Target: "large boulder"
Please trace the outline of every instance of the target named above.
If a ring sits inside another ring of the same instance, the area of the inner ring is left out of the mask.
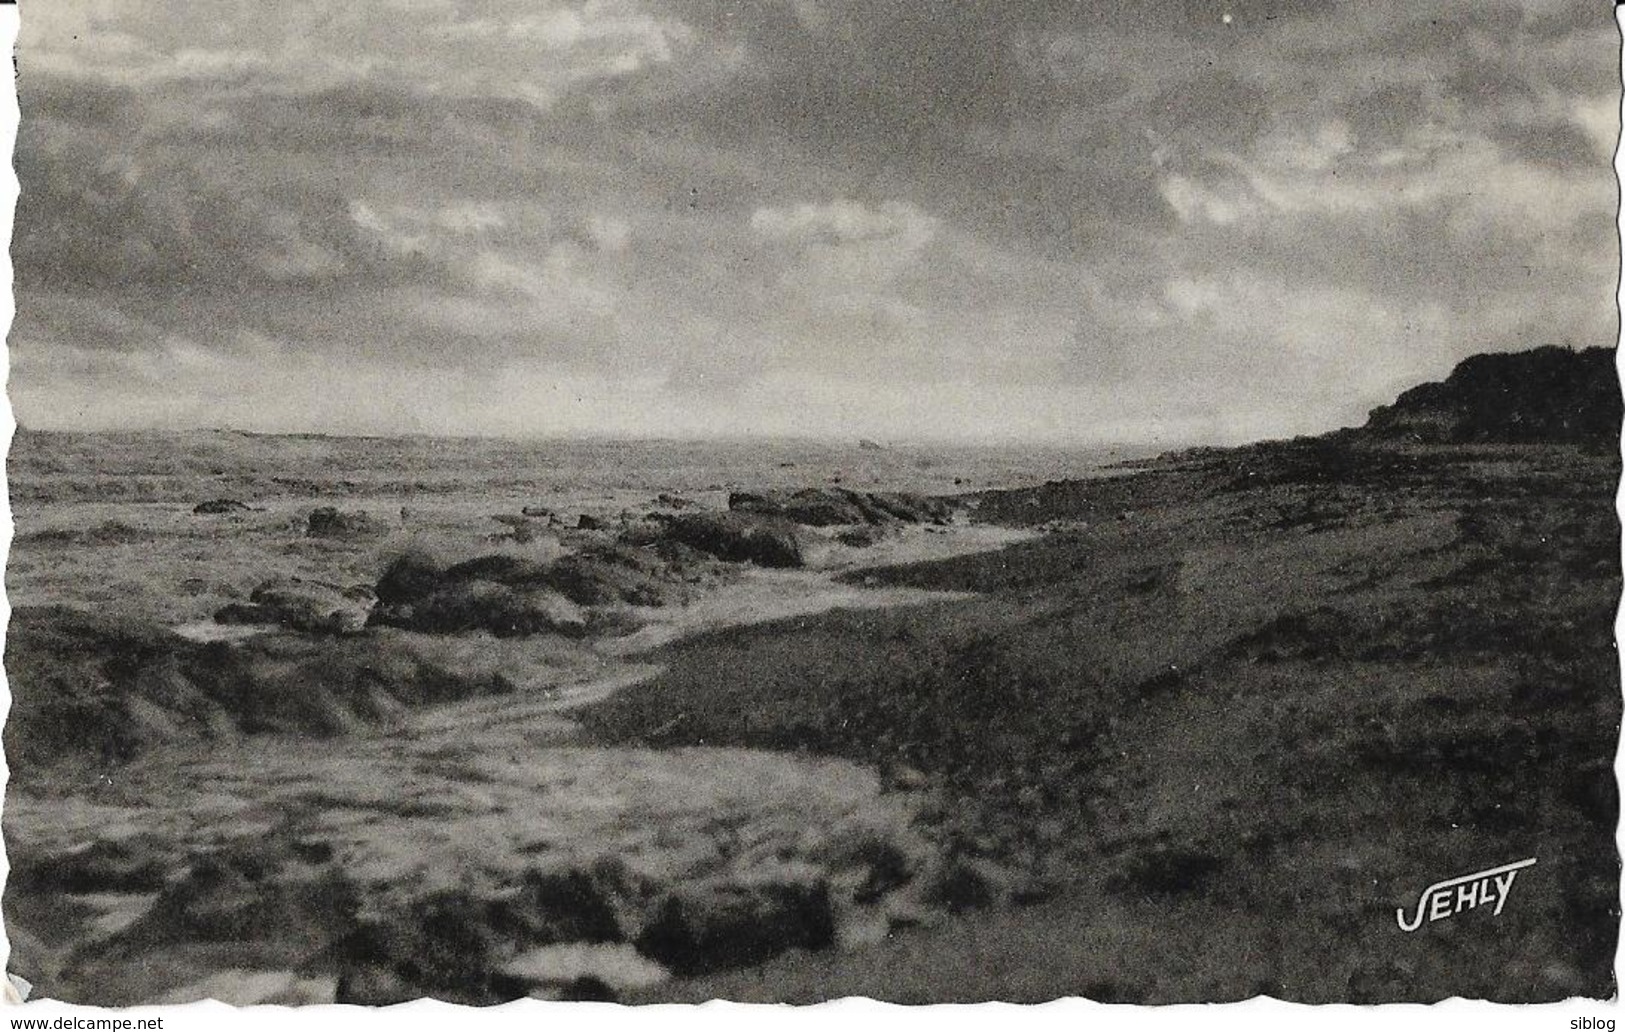
[[[581,605],[604,605],[621,604],[655,607],[686,600],[690,595],[683,587],[686,572],[657,552],[615,545],[603,545],[590,548],[551,563],[542,576],[545,583]]]
[[[337,1003],[378,1006],[400,1003],[426,996],[463,1005],[489,1005],[521,997],[524,990],[506,986],[498,970],[506,938],[494,928],[504,909],[488,898],[461,889],[445,890],[384,911],[365,915],[334,949],[339,974],[335,994]]]
[[[882,528],[871,525],[862,525],[844,529],[836,535],[836,541],[843,545],[854,548],[865,548],[872,547],[885,539],[886,531]]]
[[[745,878],[721,878],[682,885],[665,895],[656,905],[652,915],[635,942],[639,952],[682,976],[754,966],[791,949],[828,949],[836,939],[836,916],[829,885],[821,871],[805,865],[781,865]]]
[[[694,513],[678,515],[666,521],[666,538],[727,561],[754,563],[763,567],[796,568],[805,565],[801,542],[793,524],[782,519],[745,512],[730,511],[726,513]]]
[[[905,492],[874,492],[864,496],[869,506],[903,522],[945,524],[953,518],[955,504],[948,499]]]
[[[410,637],[384,630],[338,637],[291,633],[257,635],[239,642],[199,642],[190,640],[153,621],[53,606],[15,608],[7,635],[5,663],[13,704],[5,726],[5,744],[14,779],[44,776],[89,780],[168,740],[223,740],[260,732],[327,735],[394,722],[405,709],[513,690],[511,682],[488,671],[444,666],[441,650],[420,648]],[[147,874],[115,874],[121,861],[115,853],[84,856],[86,885],[105,877],[140,880]]]
[[[388,608],[416,603],[432,594],[445,581],[446,568],[426,553],[413,551],[399,555],[389,562],[374,588],[380,607]]]
[[[445,569],[443,583],[455,583],[479,580],[488,581],[514,587],[538,587],[546,585],[546,564],[530,557],[508,553],[494,553],[459,562]]]
[[[380,599],[379,622],[435,634],[482,629],[506,636],[552,631],[570,634],[585,633],[589,620],[582,606],[656,606],[688,598],[684,574],[654,554],[618,546],[599,546],[547,563],[514,554],[495,554],[478,557],[443,568],[424,555],[410,554],[399,557],[387,567],[377,586]]]
[[[517,891],[510,899],[507,922],[522,932],[524,938],[533,943],[612,943],[628,941],[637,930],[643,883],[618,857],[607,855],[587,861],[567,856],[549,860],[525,872]]]
[[[502,514],[495,514],[490,518],[508,528],[507,533],[495,536],[499,539],[505,538],[520,544],[529,544],[537,540],[538,536],[559,522],[555,519],[549,520],[526,515]]]
[[[391,531],[388,525],[362,510],[341,511],[329,505],[312,510],[307,519],[306,535],[310,537],[339,539],[376,537],[386,535]]]
[[[729,496],[729,510],[785,519],[801,525],[818,527],[855,524],[871,522],[865,510],[846,492],[813,488],[809,488],[790,494],[779,492],[763,493],[735,492]]]
[[[209,500],[197,504],[193,509],[193,513],[199,515],[221,515],[239,513],[250,511],[250,506],[238,500],[222,498]]]
[[[99,893],[147,893],[161,890],[175,862],[173,845],[150,833],[139,833],[124,837],[100,839],[66,853],[49,856],[34,856],[14,853],[14,865],[9,881],[12,886],[32,892],[49,891],[68,894]]]
[[[99,948],[96,956],[84,958],[89,969],[124,958],[152,957],[177,944],[255,944],[256,961],[277,968],[292,967],[333,946],[349,933],[360,897],[341,865],[329,858],[312,863],[285,836],[273,835],[250,837],[191,853],[177,877],[160,892],[149,909]]]
[[[343,587],[326,582],[292,577],[281,577],[263,583],[252,592],[248,604],[233,603],[216,612],[215,620],[220,623],[270,623],[304,631],[354,635],[364,630],[378,598],[372,589],[362,585]]]
[[[852,818],[829,827],[808,830],[800,845],[807,859],[829,872],[833,882],[850,890],[853,900],[860,904],[871,904],[908,883],[930,867],[934,852],[932,845],[916,831],[899,820],[881,820]]]
[[[924,903],[956,913],[999,906],[1009,900],[1016,891],[1017,879],[1013,873],[989,860],[970,857],[957,857],[935,862],[920,879],[919,892]]]
[[[641,895],[623,863],[611,858],[558,857],[527,871],[515,885],[450,888],[370,908],[333,952],[339,972],[337,1002],[382,1006],[427,996],[467,1004],[496,1003],[541,991],[547,995],[564,995],[587,977],[628,988],[664,974],[623,946]]]
[[[860,492],[836,487],[809,487],[793,492],[733,492],[729,498],[729,511],[782,518],[798,524],[815,527],[894,523],[945,523],[952,515],[952,505],[946,500],[902,492]]]
[[[518,588],[490,580],[474,579],[451,582],[411,608],[408,625],[413,629],[435,633],[451,633],[483,629],[502,637],[522,636],[551,631],[573,635],[586,633],[587,617],[580,607],[559,593],[545,588]]]

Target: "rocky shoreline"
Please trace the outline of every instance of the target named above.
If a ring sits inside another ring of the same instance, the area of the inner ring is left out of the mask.
[[[922,824],[923,798],[850,764],[739,750],[602,749],[581,733],[570,714],[656,672],[640,655],[691,633],[846,606],[910,604],[960,597],[950,593],[840,587],[830,574],[862,565],[870,548],[882,556],[956,554],[1021,537],[958,525],[950,502],[822,490],[741,496],[730,512],[659,512],[568,528],[561,555],[535,560],[504,551],[447,564],[415,551],[389,559],[376,583],[347,585],[300,577],[275,578],[181,630],[64,607],[20,608],[14,615],[7,655],[15,684],[53,683],[54,695],[21,697],[7,732],[23,776],[14,782],[5,815],[15,873],[8,901],[22,969],[47,996],[128,1004],[213,996],[235,1002],[399,1002],[427,995],[482,1005],[525,995],[602,999],[678,976],[756,964],[786,950],[850,945],[946,915],[961,896],[1011,892],[1012,874],[946,865]],[[376,519],[318,510],[306,534],[371,537]],[[822,533],[832,511],[871,531],[873,539],[851,546]],[[251,512],[211,502],[202,517]]]
[[[1610,633],[1621,586],[1616,515],[1618,392],[1594,379],[1603,358],[1535,353],[1478,363],[1363,428],[1309,439],[1179,453],[1108,476],[930,501],[830,488],[734,492],[727,509],[659,499],[647,515],[501,513],[499,536],[460,525],[443,555],[371,516],[181,511],[194,541],[241,548],[208,569],[182,621],[63,605],[16,609],[6,659],[15,698],[6,736],[13,772],[4,818],[14,874],[4,901],[17,969],[45,994],[78,1001],[392,1002],[426,995],[480,1005],[517,997],[812,1001],[850,994],[917,1002],[1088,997],[1138,1003],[1276,997],[1357,1003],[1467,996],[1524,1001],[1610,994],[1617,928],[1618,670]],[[1472,860],[1537,854],[1541,866],[1490,936],[1394,937],[1394,902]],[[1498,437],[1481,394],[1525,379],[1581,406],[1581,420],[1521,403]],[[95,536],[99,556],[175,543],[131,523]]]

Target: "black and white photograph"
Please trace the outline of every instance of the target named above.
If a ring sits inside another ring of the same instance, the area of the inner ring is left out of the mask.
[[[1576,1004],[1539,1027],[1613,1030],[1619,936],[1620,538],[1620,25],[1606,0],[283,0],[21,0],[16,9],[9,409],[3,918],[8,1001],[177,1015],[182,1004],[382,1007],[426,999],[537,1026],[569,1003],[1093,1003]]]

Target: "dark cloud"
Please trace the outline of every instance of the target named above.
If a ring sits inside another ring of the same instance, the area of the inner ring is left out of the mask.
[[[86,290],[142,308],[196,302],[213,297],[236,299],[269,296],[297,305],[306,294],[394,285],[428,287],[447,284],[454,275],[443,260],[432,254],[387,248],[361,232],[352,215],[351,202],[323,184],[244,183],[160,153],[116,153],[98,148],[93,137],[50,149],[20,148],[16,168],[25,187],[16,214],[13,249],[18,287]]]
[[[1503,121],[1494,127],[1493,137],[1518,158],[1562,168],[1593,169],[1603,160],[1595,143],[1580,126],[1565,120],[1550,119],[1528,123],[1516,120]]]
[[[1426,126],[1432,117],[1436,102],[1424,85],[1391,83],[1357,95],[1339,106],[1339,114],[1348,121],[1361,146],[1371,153],[1378,153],[1402,146],[1415,131]]]
[[[33,133],[41,120],[107,127],[123,119],[138,102],[134,92],[126,88],[101,82],[50,75],[30,77],[27,88],[19,90],[19,108],[22,120],[21,132]]]
[[[1509,106],[1531,105],[1538,102],[1539,96],[1534,83],[1527,80],[1512,62],[1478,52],[1469,46],[1463,46],[1456,64],[1443,80],[1446,95],[1475,110],[1494,110]]]
[[[1001,411],[1018,427],[1051,427],[1082,411],[1081,435],[1155,423],[1188,427],[1312,427],[1343,402],[1354,411],[1402,379],[1474,350],[1532,344],[1543,330],[1578,345],[1609,331],[1615,256],[1609,138],[1617,129],[1618,34],[1601,13],[1573,4],[1425,0],[1402,10],[1305,0],[1142,4],[973,0],[947,5],[822,0],[488,3],[475,12],[412,0],[298,12],[234,1],[207,19],[177,1],[63,0],[24,26],[18,152],[16,380],[20,407],[104,394],[125,421],[171,408],[120,383],[175,381],[189,419],[246,408],[208,395],[210,383],[353,377],[347,398],[398,421],[402,399],[369,401],[383,386],[455,378],[466,399],[504,384],[571,384],[586,425],[671,424],[666,397],[691,428],[843,426],[854,405],[907,430],[994,432]],[[892,394],[951,408],[880,413],[887,378]],[[466,429],[517,426],[482,405]],[[311,407],[285,403],[286,420],[308,419]],[[433,417],[454,426],[460,400]]]

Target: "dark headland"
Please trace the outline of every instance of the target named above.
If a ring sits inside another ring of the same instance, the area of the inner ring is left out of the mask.
[[[566,521],[544,510],[505,514],[503,547],[483,556],[380,552],[384,517],[322,506],[294,522],[249,500],[204,495],[171,506],[183,546],[135,516],[20,530],[14,564],[167,557],[152,599],[20,596],[8,637],[7,925],[19,970],[52,996],[111,1003],[240,991],[264,1000],[386,1002],[426,995],[484,1004],[535,991],[638,1001],[823,999],[1217,1001],[1263,994],[1305,1002],[1610,997],[1618,914],[1616,750],[1621,694],[1612,628],[1621,585],[1617,491],[1621,410],[1612,350],[1545,350],[1467,359],[1444,381],[1412,388],[1359,427],[1311,438],[1173,453],[1100,477],[943,498],[833,486],[736,492],[725,508],[667,496],[649,513]],[[589,855],[580,842],[504,837],[557,752],[615,759],[574,777],[611,779],[635,765],[661,786],[726,756],[767,778],[785,762],[824,785],[837,830],[684,818],[707,852],[689,867],[640,865],[646,838],[602,831],[621,853]],[[791,578],[822,546],[860,551],[969,524],[1031,532],[1002,549],[849,570],[841,590],[954,592],[926,604],[839,608],[629,644],[646,617],[740,586],[744,571]],[[1499,914],[1482,907],[1406,934],[1394,920],[1432,882],[1533,857]],[[445,828],[512,854],[441,875],[394,864],[372,827]],[[520,650],[568,689],[615,659],[647,672],[552,711],[515,674]],[[347,752],[386,771],[369,789],[296,785],[298,770]],[[210,635],[180,634],[161,592],[208,600]],[[458,705],[457,740],[438,738],[433,712]],[[204,793],[232,755],[260,765]],[[405,776],[439,779],[416,795],[401,790]],[[503,737],[482,747],[476,715]],[[23,482],[45,512],[51,487]],[[373,823],[333,818],[369,806]],[[502,723],[522,709],[542,723]]]

